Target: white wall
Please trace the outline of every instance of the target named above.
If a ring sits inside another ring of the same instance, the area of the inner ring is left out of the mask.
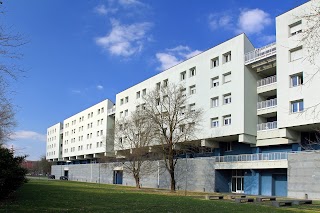
[[[304,111],[304,113],[291,113],[291,106],[290,102],[296,100],[303,99],[304,103],[304,108],[307,109],[312,107],[320,102],[320,95],[318,94],[320,90],[320,86],[319,82],[320,78],[319,74],[310,79],[313,74],[319,69],[311,64],[305,59],[308,52],[306,47],[301,40],[302,33],[291,36],[289,33],[290,27],[288,26],[301,20],[302,22],[302,29],[305,30],[307,23],[307,21],[301,17],[309,12],[316,4],[319,8],[320,2],[319,0],[314,0],[304,4],[301,6],[281,15],[276,18],[276,29],[277,51],[277,70],[278,88],[277,92],[278,102],[278,128],[282,128],[316,123],[320,123],[320,116],[314,117],[312,113],[311,114],[312,109]],[[294,87],[290,87],[290,75],[292,75],[303,71],[304,85]],[[294,61],[290,61],[290,50],[300,46],[302,46],[303,54],[302,58]],[[317,66],[319,67],[320,58],[318,54],[316,61]],[[317,110],[319,113],[319,107]]]

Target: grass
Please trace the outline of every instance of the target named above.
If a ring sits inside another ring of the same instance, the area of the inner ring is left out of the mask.
[[[194,198],[190,196],[180,196],[184,192],[170,193],[164,190],[145,189],[139,190],[129,187],[110,185],[100,185],[88,183],[74,182],[69,181],[41,180],[33,179],[23,186],[15,195],[13,199],[0,203],[0,212],[87,212],[146,212],[150,213],[155,212],[190,212],[194,213],[201,212],[217,212],[221,213],[228,212],[257,212],[261,213],[280,212],[315,212],[320,210],[320,204],[285,208],[277,208],[270,206],[267,201],[263,205],[251,203],[245,204],[237,204],[231,201],[212,201]],[[199,193],[188,193],[192,195],[199,195]]]

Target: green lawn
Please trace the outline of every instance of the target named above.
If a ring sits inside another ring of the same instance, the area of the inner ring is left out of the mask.
[[[14,198],[5,202],[0,203],[0,212],[93,212],[150,212],[190,212],[194,213],[203,212],[216,212],[220,213],[229,212],[257,212],[261,213],[266,212],[316,212],[320,205],[305,206],[301,207],[279,208],[275,208],[266,204],[262,205],[256,204],[237,204],[231,201],[210,201],[197,198],[187,197],[176,194],[167,193],[163,191],[147,190],[138,190],[128,187],[109,185],[101,185],[68,181],[40,180],[31,180],[26,184],[16,193]]]

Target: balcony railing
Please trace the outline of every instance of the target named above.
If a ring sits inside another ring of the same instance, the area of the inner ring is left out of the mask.
[[[257,109],[260,110],[258,109],[263,109],[277,106],[277,98],[273,99],[272,99],[260,102],[257,103]]]
[[[257,87],[259,87],[274,83],[278,82],[277,81],[276,75],[272,76],[271,76],[257,81]]]
[[[287,160],[288,158],[288,153],[286,152],[275,152],[273,153],[263,153],[251,154],[235,155],[219,156],[215,157],[215,162],[234,162],[253,161],[264,161],[283,160]]]
[[[252,51],[245,54],[245,65],[252,63],[261,59],[266,58],[268,57],[276,54],[276,43],[272,43],[270,44],[265,46],[261,48],[258,48]]]
[[[270,122],[258,124],[257,127],[257,131],[267,130],[272,129],[276,129],[277,127],[277,121],[273,121],[275,122]]]
[[[117,107],[112,107],[114,108],[108,109],[107,114],[110,115],[115,114],[116,108]]]

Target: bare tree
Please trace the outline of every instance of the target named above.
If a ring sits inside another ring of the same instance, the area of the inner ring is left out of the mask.
[[[9,137],[15,124],[14,119],[14,113],[13,106],[9,97],[8,92],[9,85],[9,81],[13,79],[17,79],[18,75],[23,71],[18,67],[17,59],[21,59],[22,55],[19,50],[19,48],[26,43],[26,42],[22,35],[17,33],[13,32],[12,28],[7,27],[0,23],[0,55],[1,59],[0,66],[0,145],[4,143]],[[0,16],[4,15],[1,4],[0,5]]]
[[[199,124],[203,113],[202,109],[197,109],[194,103],[189,103],[186,94],[185,95],[186,90],[182,85],[172,84],[166,84],[161,87],[159,85],[143,97],[144,102],[143,107],[147,117],[156,125],[156,132],[154,140],[154,143],[159,144],[161,153],[162,153],[165,166],[170,175],[171,187],[170,185],[171,191],[176,191],[175,169],[177,161],[176,156],[178,152],[178,147],[183,143],[192,141],[197,139],[196,135]]]
[[[298,45],[303,45],[304,53],[305,53],[304,57],[304,61],[308,62],[314,68],[312,72],[306,73],[306,80],[302,83],[306,85],[312,83],[313,80],[315,80],[315,77],[319,77],[320,71],[320,42],[319,44],[320,36],[320,0],[310,0],[310,7],[308,7],[306,11],[303,11],[303,14],[297,15],[296,14],[296,18],[302,20],[304,27],[302,30],[298,31],[299,35],[298,40],[299,41]],[[320,102],[309,107],[304,109],[304,114],[309,114],[315,118],[317,118],[320,116],[320,112],[319,108],[320,106]]]
[[[311,0],[311,5],[308,11],[303,15],[298,18],[303,19],[305,26],[301,34],[301,39],[300,39],[303,46],[307,51],[306,60],[317,67],[319,69],[318,70],[317,74],[320,70],[319,59],[318,57],[320,53],[320,42],[319,44],[320,36],[320,9],[319,0]]]
[[[146,115],[145,111],[137,109],[137,110],[131,113],[131,115],[120,119],[116,121],[115,128],[115,145],[117,149],[124,150],[128,151],[124,154],[124,158],[122,159],[123,165],[124,170],[131,174],[135,180],[137,189],[142,185],[140,183],[142,176],[150,174],[154,172],[154,168],[151,159],[151,154],[153,154],[149,152],[150,141],[151,142],[154,136],[154,125],[151,121]]]

